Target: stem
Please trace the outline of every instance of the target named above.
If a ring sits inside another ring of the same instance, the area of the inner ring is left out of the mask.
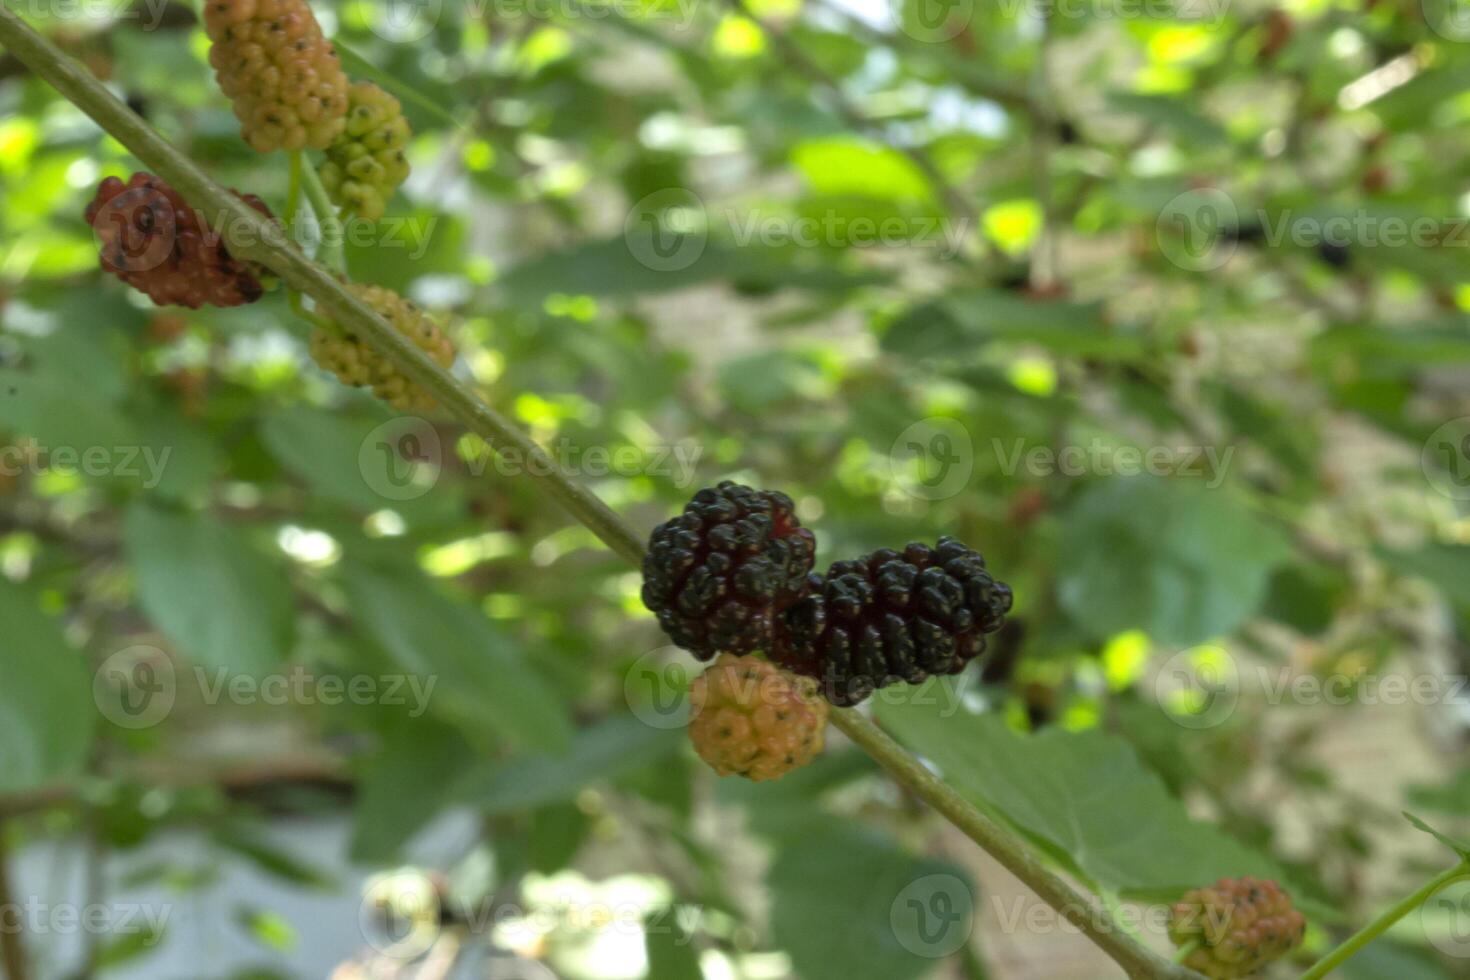
[[[3,966],[7,980],[29,980],[30,976],[23,935],[19,929],[0,929],[0,962]],[[9,848],[6,833],[9,825],[0,821],[0,919],[9,918],[3,914],[14,909],[16,905],[11,887],[10,875]]]
[[[1036,859],[1017,835],[993,820],[941,780],[873,722],[851,709],[836,709],[831,712],[832,723],[884,767],[899,784],[921,798],[1031,888],[1042,899],[1121,966],[1133,978],[1184,978],[1196,975],[1167,961],[1114,927],[1108,909],[1094,896],[1082,893]]]
[[[1470,860],[1464,860],[1457,866],[1438,876],[1387,910],[1372,922],[1332,951],[1298,979],[1301,980],[1320,980],[1385,932],[1400,920],[1414,911],[1437,892],[1448,885],[1460,880],[1470,879]]]
[[[616,553],[638,566],[643,560],[645,540],[592,493],[565,474],[537,443],[479,398],[473,389],[451,375],[367,306],[350,294],[330,271],[304,257],[284,236],[281,229],[217,184],[157,134],[90,75],[6,7],[0,5],[0,42],[197,207],[206,207],[219,216],[218,229],[234,254],[269,267],[290,287],[311,296],[326,315],[364,338],[498,452],[512,450],[531,462],[523,470]],[[989,818],[929,772],[876,725],[854,711],[836,711],[834,723],[906,787],[934,807],[1026,883],[1056,911],[1076,925],[1136,980],[1195,980],[1198,975],[1173,965],[1106,924],[1108,915],[1095,897],[1081,894],[1033,857],[1020,837]],[[313,195],[313,174],[307,172],[304,186]]]
[[[1201,948],[1202,944],[1201,940],[1195,939],[1188,942],[1177,950],[1172,960],[1177,964],[1182,964],[1192,955]]]
[[[345,240],[342,223],[336,207],[330,200],[316,170],[311,167],[303,167],[304,188],[321,231],[321,260],[329,267],[344,273],[346,269],[344,252]]]

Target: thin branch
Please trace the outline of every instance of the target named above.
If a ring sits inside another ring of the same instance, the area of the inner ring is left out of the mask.
[[[336,320],[363,336],[413,380],[432,392],[447,409],[499,451],[510,449],[533,461],[525,471],[615,552],[638,565],[644,556],[643,537],[628,526],[596,496],[566,475],[534,441],[481,401],[469,386],[450,375],[373,311],[346,291],[332,274],[299,253],[279,228],[213,181],[69,59],[6,8],[0,6],[0,41],[197,207],[204,206],[220,218],[218,229],[235,255],[264,264],[289,285],[309,295]],[[1175,966],[1110,927],[1097,899],[1078,892],[1035,859],[1021,838],[989,818],[927,770],[873,723],[854,711],[836,711],[833,722],[905,786],[929,803],[1035,890],[1040,897],[1075,925],[1137,980],[1182,980],[1198,976]]]

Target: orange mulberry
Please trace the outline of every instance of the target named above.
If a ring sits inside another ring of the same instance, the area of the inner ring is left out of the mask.
[[[688,731],[697,754],[722,776],[739,775],[754,781],[773,780],[811,762],[823,747],[829,706],[816,695],[815,684],[754,656],[739,656],[724,652],[691,686],[691,718]]]
[[[205,30],[213,43],[209,57],[221,89],[231,101],[245,139],[256,151],[327,149],[343,131],[348,105],[348,83],[333,45],[325,38],[306,0],[206,0],[204,11]]]

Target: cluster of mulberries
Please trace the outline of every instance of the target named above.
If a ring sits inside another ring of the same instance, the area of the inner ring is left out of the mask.
[[[219,234],[161,178],[142,172],[133,174],[127,183],[114,176],[103,180],[84,214],[100,242],[101,267],[149,296],[157,304],[198,308],[204,305],[227,307],[255,302],[263,293],[260,267],[231,257]],[[268,218],[272,216],[265,203],[251,194],[238,196]]]
[[[791,670],[819,681],[827,699],[840,706],[856,705],[877,690],[894,683],[918,683],[931,676],[957,674],[986,649],[986,636],[999,631],[1012,604],[1011,590],[991,575],[982,556],[951,537],[942,537],[934,548],[912,542],[901,552],[884,548],[860,559],[835,562],[824,577],[813,576],[811,592],[786,612],[772,658]]]
[[[755,656],[738,656],[724,653],[691,685],[689,735],[698,755],[721,776],[739,775],[754,781],[774,780],[810,762],[822,750],[829,707],[816,695],[813,682],[790,674]]]
[[[331,199],[345,210],[368,220],[380,219],[394,190],[408,177],[410,168],[404,152],[412,133],[398,100],[372,82],[355,82],[349,93],[350,105],[343,133],[329,148],[318,173]]]
[[[222,92],[231,99],[245,139],[256,151],[327,149],[343,131],[348,105],[348,84],[334,47],[326,40],[306,0],[205,0],[204,27],[213,44],[209,56]]]
[[[436,406],[433,396],[404,375],[389,359],[372,348],[368,343],[336,325],[318,325],[311,335],[310,352],[316,362],[347,385],[371,388],[375,395],[400,411],[430,411]],[[441,366],[448,369],[456,355],[453,345],[439,326],[411,302],[389,289],[367,284],[353,284],[346,287],[360,300],[370,306]]]
[[[1238,879],[1222,879],[1213,886],[1188,892],[1172,909],[1169,935],[1178,947],[1194,947],[1184,961],[1184,965],[1214,980],[1231,980],[1255,974],[1271,962],[1290,953],[1303,942],[1306,920],[1276,882],[1247,877]]]
[[[1012,603],[1011,589],[990,574],[982,556],[954,539],[942,538],[935,547],[911,543],[902,552],[884,549],[857,560],[836,562],[824,577],[812,574],[816,539],[800,526],[788,496],[727,483],[698,492],[682,514],[653,531],[644,565],[643,600],[672,640],[704,661],[722,653],[766,652],[778,665],[819,682],[825,698],[840,707],[856,704],[886,685],[957,673],[986,649],[986,637],[1000,630]]]
[[[722,652],[745,653],[773,648],[777,617],[801,596],[815,559],[815,535],[800,526],[791,499],[780,492],[756,490],[727,481],[697,493],[681,515],[659,526],[652,534],[644,566],[643,600],[673,642],[705,661]]]

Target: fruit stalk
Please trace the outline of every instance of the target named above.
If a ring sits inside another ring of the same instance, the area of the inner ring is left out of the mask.
[[[477,396],[473,388],[454,378],[368,306],[348,292],[332,273],[291,247],[283,232],[213,181],[82,68],[26,24],[9,8],[0,4],[0,43],[195,205],[226,216],[221,232],[235,254],[268,267],[292,288],[310,296],[337,322],[353,328],[497,451],[512,449],[534,463],[523,469],[614,552],[641,567],[645,542],[596,496],[562,472],[540,446]],[[1038,896],[1075,924],[1136,980],[1197,980],[1197,973],[1175,966],[1108,925],[1106,914],[1094,915],[1097,899],[1083,895],[1037,861],[1020,837],[990,819],[931,774],[877,726],[857,712],[833,710],[832,721],[906,787],[933,806],[1035,890]]]

